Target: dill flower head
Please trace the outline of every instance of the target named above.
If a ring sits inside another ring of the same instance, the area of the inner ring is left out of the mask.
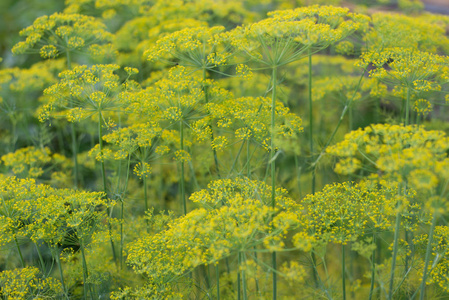
[[[339,157],[339,161],[334,170],[345,175],[362,168],[365,174],[374,173],[381,177],[400,182],[408,182],[408,186],[418,191],[422,197],[441,191],[445,191],[444,183],[447,179],[447,174],[443,170],[447,162],[447,151],[449,147],[449,139],[443,131],[426,130],[421,127],[384,124],[377,124],[348,133],[343,141],[326,149],[329,154]],[[355,164],[358,168],[352,168]]]
[[[439,90],[441,84],[447,82],[449,78],[446,67],[448,60],[446,57],[424,52],[411,48],[406,48],[394,47],[385,49],[378,51],[370,51],[362,54],[361,59],[358,65],[364,66],[371,63],[374,67],[370,72],[370,77],[376,78],[382,81],[395,85],[409,88],[416,92],[423,92],[431,90]]]
[[[223,41],[221,33],[225,31],[223,26],[216,26],[210,28],[206,27],[186,28],[167,35],[158,40],[155,46],[146,52],[149,60],[153,60],[170,57],[175,58],[181,65],[191,67],[197,69],[211,69],[218,66],[226,65],[231,54],[227,52],[227,48],[223,45]]]
[[[426,285],[435,284],[445,292],[449,292],[449,260],[446,253],[449,251],[449,226],[436,226],[432,237],[431,248],[431,253],[434,264],[425,271],[429,272]],[[425,255],[429,238],[428,234],[423,234],[416,237],[413,241],[416,246],[417,251],[423,258]],[[421,275],[424,270],[423,266],[420,270]]]
[[[17,179],[13,177],[3,177],[0,183],[0,193],[3,208],[0,212],[1,236],[0,245],[4,245],[19,237],[26,237],[36,242],[40,240],[45,242],[51,248],[63,244],[73,245],[82,240],[86,242],[95,232],[104,230],[106,225],[103,221],[106,216],[104,208],[113,206],[115,202],[104,199],[103,193],[76,191],[68,189],[54,189],[47,185],[38,185],[33,179]]]
[[[112,34],[106,31],[106,26],[94,17],[76,14],[56,13],[50,16],[43,16],[36,19],[32,25],[24,29],[20,33],[21,36],[25,36],[26,40],[15,45],[12,50],[14,54],[22,54],[28,52],[39,52],[43,58],[51,58],[56,57],[61,53],[77,51],[86,51],[94,53],[100,49],[99,45],[112,42]]]
[[[315,238],[332,242],[345,244],[350,241],[355,241],[358,237],[370,232],[390,229],[395,215],[397,203],[403,199],[398,197],[398,190],[397,186],[379,186],[375,183],[366,181],[357,184],[349,182],[326,185],[323,190],[312,195],[307,196],[302,200],[307,209],[310,223],[309,227],[313,229]],[[406,207],[402,207],[406,211]]]
[[[117,160],[126,158],[127,156],[132,154],[140,148],[150,148],[154,144],[154,139],[160,136],[162,131],[158,123],[153,121],[153,122],[138,123],[130,126],[116,129],[103,137],[103,140],[111,144],[113,151],[113,158]]]
[[[56,298],[63,297],[64,292],[61,284],[57,279],[50,277],[46,277],[40,273],[39,269],[35,267],[28,267],[24,268],[19,268],[12,270],[5,270],[0,273],[0,289],[3,296],[12,299],[19,299],[52,298]]]
[[[432,110],[432,105],[428,100],[424,99],[419,99],[415,101],[413,105],[413,110],[417,112],[420,115],[425,116],[431,112]]]
[[[36,178],[40,176],[44,173],[43,167],[51,161],[51,153],[48,147],[41,149],[32,146],[19,149],[12,153],[9,153],[0,157],[5,165],[11,168],[13,173],[18,176],[23,177]]]
[[[242,51],[258,62],[268,66],[279,66],[284,65],[299,59],[305,55],[305,51],[309,49],[316,51],[323,49],[343,39],[355,31],[363,28],[368,24],[369,18],[362,15],[350,13],[348,9],[329,6],[316,6],[301,7],[292,10],[275,11],[268,14],[270,18],[265,19],[259,22],[243,27],[239,27],[228,34],[231,45]]]
[[[190,199],[202,206],[186,215],[169,222],[166,229],[156,234],[143,237],[129,246],[128,263],[139,273],[143,273],[150,277],[153,282],[160,283],[180,276],[201,264],[211,264],[240,251],[248,250],[257,245],[262,245],[271,251],[284,247],[286,235],[289,231],[304,225],[304,221],[300,214],[302,207],[286,196],[286,189],[276,189],[276,207],[271,207],[271,187],[261,182],[240,178],[230,180],[220,180],[210,183],[208,189],[193,193]]]
[[[236,138],[240,140],[252,140],[259,144],[267,151],[270,149],[270,141],[271,137],[269,125],[271,121],[271,107],[272,103],[271,99],[264,97],[240,97],[242,98],[229,99],[218,105],[213,106],[211,113],[212,122],[214,123],[216,128],[232,129]],[[299,139],[299,133],[303,130],[301,118],[294,114],[281,102],[276,101],[274,136],[277,142],[278,147],[286,150],[291,150],[295,151],[295,147],[289,148],[288,140],[295,142]]]
[[[44,94],[48,96],[47,103],[43,105],[39,116],[41,121],[45,120],[52,115],[65,117],[69,122],[78,122],[86,118],[100,115],[103,116],[104,112],[117,112],[128,104],[128,98],[129,89],[134,89],[139,87],[120,82],[119,76],[113,73],[120,68],[118,65],[94,65],[90,67],[84,66],[79,66],[75,67],[71,70],[62,71],[59,75],[61,81],[44,90]]]

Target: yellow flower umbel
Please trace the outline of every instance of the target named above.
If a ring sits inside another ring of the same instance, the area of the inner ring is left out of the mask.
[[[336,170],[343,174],[350,174],[359,169],[349,170],[343,167],[349,159],[365,171],[376,172],[383,177],[400,182],[409,181],[415,183],[412,188],[423,192],[427,187],[430,192],[435,189],[439,180],[435,180],[441,172],[439,166],[447,160],[446,152],[449,147],[449,138],[441,131],[432,131],[410,125],[406,126],[383,124],[379,124],[356,130],[346,134],[344,141],[328,148],[327,152],[340,158],[336,166]],[[425,175],[428,171],[436,175]]]
[[[62,79],[58,83],[46,89],[44,93],[49,96],[48,101],[41,110],[40,120],[44,120],[52,115],[65,117],[70,122],[77,122],[90,117],[97,122],[99,117],[102,124],[107,117],[106,112],[113,112],[117,113],[126,106],[128,97],[126,92],[130,89],[138,87],[119,82],[119,76],[114,73],[120,68],[118,65],[93,65],[92,67],[82,66],[75,67],[74,69],[64,71],[58,76]]]
[[[363,237],[367,234],[378,233],[382,231],[391,230],[393,226],[393,222],[396,212],[397,203],[402,200],[402,196],[398,196],[398,189],[397,185],[389,186],[384,186],[368,181],[359,184],[347,182],[339,184],[332,184],[326,185],[322,191],[309,195],[303,199],[303,203],[306,205],[308,212],[310,227],[314,232],[315,238],[331,242],[343,244],[356,241],[358,238]],[[402,208],[405,212],[410,209],[410,201],[405,201]]]
[[[0,289],[2,296],[11,299],[30,299],[61,298],[64,296],[61,284],[57,279],[50,277],[45,278],[39,271],[39,269],[35,267],[26,267],[26,268],[2,271],[0,274]]]
[[[19,254],[21,263],[25,267],[25,263],[18,240],[30,241],[35,244],[42,266],[45,267],[42,257],[39,251],[40,244],[46,244],[60,268],[59,256],[62,246],[71,248],[76,246],[82,253],[84,286],[87,290],[89,283],[87,282],[88,274],[84,250],[91,243],[95,234],[100,233],[106,234],[107,223],[105,221],[107,217],[106,209],[111,209],[115,202],[105,199],[103,193],[86,192],[67,189],[54,189],[49,186],[36,184],[34,180],[28,179],[17,179],[13,177],[2,177],[0,181],[0,196],[1,201],[0,218],[0,229],[1,233],[0,246],[10,243],[14,243]],[[65,292],[62,269],[59,268],[62,282]]]
[[[282,66],[306,56],[309,49],[313,52],[321,50],[345,38],[356,30],[366,27],[369,19],[368,17],[362,15],[350,13],[348,9],[329,6],[311,6],[307,7],[302,7],[292,10],[277,11],[269,13],[270,18],[265,19],[261,21],[244,27],[240,27],[229,33],[229,38],[231,45],[242,51],[255,61],[269,68]]]
[[[66,53],[68,62],[68,68],[71,68],[71,60],[70,53],[87,52],[93,56],[99,58],[106,55],[109,50],[113,46],[110,44],[104,45],[112,41],[112,34],[106,31],[106,26],[100,21],[90,16],[75,14],[70,14],[56,13],[50,16],[44,16],[36,19],[32,25],[24,29],[19,33],[23,36],[26,36],[26,40],[15,45],[12,50],[14,54],[21,54],[29,52],[37,52],[44,58],[53,58],[62,53]]]
[[[304,219],[301,215],[302,207],[287,196],[287,191],[283,189],[276,189],[276,207],[271,207],[271,187],[261,182],[240,178],[212,181],[208,188],[192,194],[190,199],[202,206],[185,215],[168,223],[166,229],[153,235],[145,236],[129,245],[128,262],[137,273],[148,276],[150,283],[159,285],[170,282],[176,282],[181,276],[194,270],[195,267],[205,264],[216,264],[224,258],[241,253],[250,252],[256,247],[262,247],[271,252],[284,248],[288,232],[305,225]]]
[[[231,55],[223,42],[222,35],[224,31],[224,27],[220,26],[210,28],[206,27],[187,28],[167,35],[157,41],[155,47],[147,51],[148,59],[151,60],[173,58],[181,65],[192,68],[196,70],[212,70],[216,67],[226,65]]]
[[[422,95],[431,91],[439,91],[442,85],[449,81],[449,71],[446,66],[448,62],[447,57],[431,54],[432,53],[418,51],[413,48],[402,48],[396,47],[384,49],[380,51],[373,51],[364,53],[359,64],[364,66],[370,63],[375,67],[370,72],[370,77],[375,78],[395,88],[403,100],[401,112],[405,112],[401,117],[405,125],[409,125],[411,102],[412,97],[422,97]]]
[[[36,178],[41,176],[44,172],[43,167],[51,161],[51,151],[47,148],[40,149],[35,147],[26,147],[18,150],[12,153],[5,154],[1,158],[4,164],[9,167],[12,168],[12,172],[16,175],[21,177],[25,177]]]
[[[383,179],[400,184],[401,195],[411,188],[417,191],[416,199],[423,201],[425,205],[418,205],[424,208],[422,213],[427,219],[432,213],[432,220],[429,232],[428,246],[426,251],[423,276],[421,286],[421,295],[425,291],[427,271],[430,261],[432,237],[439,216],[447,211],[447,201],[448,195],[447,186],[449,181],[447,172],[442,171],[449,162],[447,151],[449,147],[449,138],[441,131],[430,131],[414,126],[385,125],[379,124],[354,131],[346,135],[344,141],[328,149],[329,153],[340,157],[344,157],[343,161],[356,157],[367,161],[366,169],[378,173],[371,176],[374,180]],[[410,230],[416,230],[411,212],[397,212],[392,263],[392,269],[390,277],[390,295],[392,295],[395,264],[398,245],[401,215],[405,218],[405,229]],[[398,202],[398,208],[404,205],[405,199]],[[409,262],[406,256],[406,264]]]

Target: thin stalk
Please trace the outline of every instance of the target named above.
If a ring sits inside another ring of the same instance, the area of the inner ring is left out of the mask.
[[[72,122],[70,122],[71,135],[72,143],[72,153],[74,165],[74,186],[76,190],[78,188],[79,170],[77,156],[78,151],[77,150],[77,144],[76,135],[75,124]],[[70,71],[71,67],[71,59],[70,52],[68,49],[66,52],[67,63],[67,67]],[[69,99],[69,107],[72,108],[74,107],[72,99]]]
[[[299,199],[303,198],[302,197],[302,191],[300,179],[301,175],[301,167],[299,165],[298,156],[296,155],[294,156],[296,172],[297,177],[298,193]]]
[[[184,161],[182,157],[181,159],[181,180],[180,184],[181,190],[181,201],[184,215],[188,214],[187,213],[185,194],[185,170]],[[182,152],[184,149],[184,133],[183,122],[184,121],[180,120],[180,148]]]
[[[405,258],[405,264],[404,271],[407,272],[409,264],[410,257],[409,256],[407,252],[406,251]],[[405,235],[405,241],[407,244],[408,246],[410,238],[409,237],[409,233],[407,229],[406,228],[404,233]]]
[[[212,149],[213,153],[215,166],[218,178],[221,178],[218,159],[217,153],[215,148]],[[205,102],[206,104],[209,103],[208,92],[207,86],[205,84],[203,92],[204,91]],[[204,82],[205,82],[207,75],[206,70],[207,69],[203,68],[203,78]],[[211,142],[213,141],[214,137],[211,126],[210,127],[212,133],[211,136]]]
[[[393,252],[391,270],[389,286],[389,289],[388,300],[391,300],[393,295],[394,275],[395,268],[398,249],[399,232],[400,228],[400,223],[401,215],[399,211],[398,210],[396,217],[395,230],[394,235],[394,239]],[[399,210],[400,205],[399,201],[397,207]]]
[[[309,47],[308,54],[308,89],[309,111],[309,145],[310,149],[311,161],[313,161],[314,146],[313,139],[313,110],[312,87],[312,55],[311,50]],[[312,192],[310,193],[314,194],[315,192],[316,178],[316,165],[314,165],[312,169],[312,180],[311,184]]]
[[[245,143],[245,140],[243,140],[241,145],[236,156],[229,172],[228,176],[229,178],[231,174],[235,168],[235,167],[242,151],[243,147]],[[249,142],[249,140],[246,141]]]
[[[343,300],[346,300],[346,290],[345,273],[345,246],[346,245],[342,244],[342,271],[341,269],[342,275],[342,284]]]
[[[272,85],[273,83],[272,92],[272,100],[271,123],[271,149],[270,153],[271,171],[271,181],[272,189],[271,202],[273,209],[276,205],[275,200],[275,190],[276,186],[275,173],[275,147],[274,143],[275,125],[276,88],[277,82],[277,66],[273,66],[272,71]],[[273,267],[272,276],[273,292],[272,297],[273,295],[273,300],[276,300],[277,296],[277,286],[276,263],[276,252],[272,252],[272,269]]]
[[[44,261],[41,253],[37,244],[38,243],[34,243],[36,247],[37,252],[42,268],[42,273],[46,274],[46,270]]]
[[[407,89],[406,103],[405,122],[405,126],[409,125],[410,106],[410,99],[411,89],[409,86]]]
[[[103,153],[103,149],[102,130],[102,115],[100,110],[98,113],[98,124],[99,144],[99,149],[101,156]],[[107,196],[107,186],[106,181],[105,166],[104,161],[105,160],[101,159],[101,171],[103,187],[103,190],[106,196]]]
[[[220,300],[220,288],[219,271],[219,264],[218,262],[215,266],[216,283],[217,300]]]
[[[246,152],[247,160],[246,164],[247,168],[247,175],[248,179],[251,178],[251,174],[250,161],[250,147],[249,138],[247,141],[247,148],[246,146],[247,154]]]
[[[86,260],[85,255],[84,243],[82,239],[80,245],[80,246],[82,257],[83,275],[83,279],[84,295],[84,299],[88,299],[87,296],[87,289],[89,288],[90,293],[91,295],[91,299],[94,299],[92,291],[89,287],[88,282],[87,284],[88,273],[88,269]]]
[[[369,296],[369,300],[372,300],[374,290],[375,276],[375,262],[376,250],[375,247],[372,253],[371,272],[371,280]],[[374,232],[373,237],[373,243],[376,243],[376,236]]]
[[[423,275],[421,285],[420,300],[423,300],[425,295],[425,290],[427,274],[427,271],[432,250],[432,243],[434,231],[436,224],[437,219],[436,214],[436,212],[434,212],[432,220],[432,223],[429,234],[427,249],[426,248],[425,262]]]
[[[62,289],[63,287],[64,295],[65,295],[67,299],[69,299],[67,289],[65,285],[64,279],[63,272],[60,260],[59,251],[58,249],[54,249],[56,250],[55,256],[59,271],[61,279]]]
[[[344,119],[344,117],[352,105],[354,99],[361,85],[361,83],[368,66],[365,66],[365,67],[362,74],[359,79],[358,83],[355,90],[354,91],[353,95],[346,104],[342,112],[335,128],[331,135],[322,149],[320,153],[312,165],[316,165],[324,154],[327,148],[333,140],[336,134]]]
[[[309,145],[310,149],[311,161],[313,161],[314,157],[313,152],[314,154],[313,131],[313,110],[312,87],[312,55],[310,47],[308,50],[308,90],[309,112]],[[315,194],[316,182],[316,166],[315,162],[312,166],[312,171],[311,194]],[[315,286],[318,286],[318,278],[317,269],[314,267],[313,270],[313,275]],[[316,258],[313,250],[311,255],[313,267],[314,266],[316,266]]]
[[[244,268],[242,268],[241,273],[242,284],[243,296],[243,300],[247,300],[247,290],[246,281],[246,277],[245,273]],[[239,253],[240,257],[240,264],[242,265],[245,261],[244,255],[243,253]]]
[[[254,253],[254,260],[256,264],[255,265],[255,283],[256,293],[258,296],[260,292],[259,283],[259,282],[257,274],[258,270],[257,272],[257,268],[259,261],[258,263],[258,258],[257,251],[256,251]],[[255,245],[254,249],[256,250],[256,247]]]
[[[15,235],[14,234],[14,239],[16,246],[17,249],[20,257],[21,263],[23,268],[25,268],[25,265],[23,257],[19,244]]]
[[[209,292],[210,286],[210,279],[208,269],[207,267],[207,270],[205,265],[201,265],[200,268],[200,275],[202,272],[202,275],[204,278],[206,290],[208,290]]]
[[[123,269],[123,258],[124,238],[123,232],[124,212],[124,197],[121,200],[121,206],[120,221],[121,219],[120,226],[120,268]],[[126,192],[129,180],[130,170],[130,158],[131,154],[130,153],[128,154],[127,171],[126,180],[124,190],[125,194]]]
[[[145,207],[145,212],[147,211],[149,207],[148,206],[148,195],[147,180],[146,176],[143,176],[144,193]]]
[[[240,264],[240,252],[238,255],[238,260],[237,277],[237,300],[241,300],[241,274],[239,270]]]
[[[102,125],[102,119],[101,106],[98,112],[98,124],[99,146],[99,150],[101,155],[103,154]],[[113,259],[116,265],[117,266],[118,266],[117,255],[116,255],[114,242],[112,238],[112,228],[110,223],[108,219],[108,228],[110,236],[110,242],[112,251]],[[103,190],[106,198],[107,196],[107,186],[106,181],[105,166],[103,156],[100,162],[101,164],[101,171],[103,186]],[[107,211],[108,216],[111,216],[112,212],[108,206]]]
[[[72,151],[74,166],[74,186],[76,190],[78,187],[79,170],[78,166],[77,153],[77,145],[76,134],[75,125],[72,121],[70,125],[71,130],[72,146]],[[73,105],[72,102],[70,106],[72,109]]]
[[[17,133],[17,122],[13,116],[10,117],[10,118],[12,129],[11,127],[12,143],[12,151],[13,153],[16,149],[16,145],[18,138],[16,131]]]

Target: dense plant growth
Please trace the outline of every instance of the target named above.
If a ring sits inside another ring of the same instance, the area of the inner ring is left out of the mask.
[[[66,0],[61,11],[27,20],[28,25],[3,54],[4,60],[0,68],[0,298],[7,299],[428,299],[449,298],[449,198],[449,146],[447,110],[449,99],[449,17],[424,13],[420,1],[397,1],[394,12],[373,12],[365,6],[338,7],[340,1],[308,1],[136,0],[132,1]]]

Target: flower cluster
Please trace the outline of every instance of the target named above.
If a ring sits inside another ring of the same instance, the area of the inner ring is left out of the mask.
[[[0,289],[2,296],[11,299],[21,299],[52,298],[63,297],[63,290],[60,282],[54,278],[49,277],[43,278],[39,271],[39,269],[35,267],[26,267],[26,268],[2,271],[0,274]]]
[[[271,188],[263,183],[240,178],[230,180],[220,180],[212,182],[207,190],[202,190],[193,194],[190,199],[202,206],[169,223],[167,229],[154,235],[143,237],[131,245],[129,250],[128,263],[139,273],[143,273],[150,277],[150,282],[158,283],[167,282],[172,278],[180,276],[198,266],[202,264],[212,264],[233,254],[244,251],[248,251],[254,247],[262,245],[268,250],[273,251],[285,247],[284,240],[288,231],[305,225],[304,219],[301,215],[302,207],[287,197],[285,189],[276,189],[276,207],[271,207]]]
[[[244,52],[256,61],[269,67],[285,65],[299,59],[307,54],[306,52],[309,48],[314,52],[325,48],[345,38],[356,30],[365,28],[370,20],[366,16],[350,13],[348,9],[329,6],[311,6],[307,7],[302,7],[291,10],[277,11],[269,13],[270,18],[265,19],[261,21],[245,27],[239,27],[228,34],[231,45]]]
[[[178,60],[181,65],[192,67],[198,69],[211,69],[217,66],[226,65],[231,54],[226,52],[226,48],[223,44],[223,40],[221,34],[225,28],[221,26],[218,26],[209,28],[205,27],[187,28],[167,35],[157,41],[155,47],[147,51],[148,59],[152,60],[164,58],[170,56]]]
[[[349,182],[326,185],[323,190],[312,195],[309,195],[302,200],[307,209],[307,214],[311,220],[309,226],[313,229],[315,238],[342,244],[355,241],[364,235],[387,230],[391,230],[393,221],[397,211],[397,203],[402,202],[402,208],[405,212],[410,209],[410,201],[399,195],[397,186],[379,185],[375,182],[366,181],[358,184]]]
[[[70,14],[56,13],[50,16],[43,16],[35,20],[33,24],[20,32],[21,36],[26,36],[26,40],[18,43],[12,50],[14,54],[21,54],[36,51],[44,58],[52,58],[57,56],[61,53],[87,50],[93,53],[99,50],[100,44],[107,43],[112,41],[112,34],[106,31],[106,26],[101,22],[92,17],[78,14]]]

